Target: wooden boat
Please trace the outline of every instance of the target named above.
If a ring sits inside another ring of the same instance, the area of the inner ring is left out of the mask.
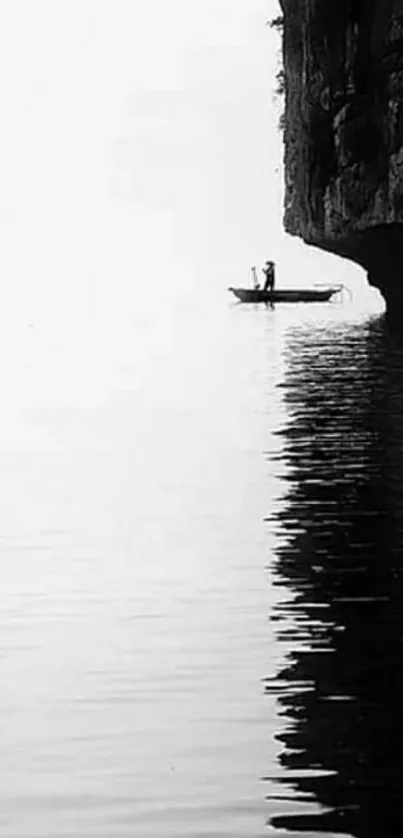
[[[290,303],[308,302],[325,302],[331,299],[331,297],[342,290],[342,286],[335,286],[331,288],[303,289],[275,289],[272,291],[264,291],[260,289],[228,288],[242,303],[265,303],[267,304],[289,302]]]

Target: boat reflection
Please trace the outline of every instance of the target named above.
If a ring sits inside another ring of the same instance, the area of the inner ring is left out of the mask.
[[[266,692],[277,694],[281,749],[278,776],[268,778],[272,812],[271,827],[286,832],[309,834],[326,833],[375,838],[403,835],[403,472],[403,342],[389,332],[384,319],[330,329],[295,330],[290,335],[284,393],[289,419],[283,431],[283,457],[287,465],[285,497],[275,518],[279,541],[274,568],[274,581],[285,593],[272,615],[278,639],[284,646],[284,665],[274,681],[266,681]]]

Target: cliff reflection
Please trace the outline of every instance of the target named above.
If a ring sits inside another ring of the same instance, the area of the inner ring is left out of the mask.
[[[274,682],[266,682],[267,692],[276,692],[282,730],[277,737],[281,744],[279,777],[271,778],[270,797],[275,814],[270,826],[295,833],[330,833],[375,838],[403,835],[403,346],[403,342],[388,334],[385,321],[339,327],[293,331],[288,345],[287,372],[284,387],[289,420],[283,431],[283,458],[287,464],[285,497],[276,517],[279,541],[274,572],[276,583],[284,589],[284,596],[273,615],[279,640],[285,644],[285,665]]]

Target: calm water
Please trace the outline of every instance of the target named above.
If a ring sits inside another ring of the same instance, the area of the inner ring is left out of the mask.
[[[243,283],[252,261],[276,260],[279,283],[344,282],[358,291],[360,270],[283,235],[280,112],[276,78],[281,65],[279,34],[265,24],[281,12],[277,0],[132,3],[128,0],[17,0],[0,2],[0,61],[6,83],[1,87],[0,252],[0,838],[263,838],[271,834],[400,835],[400,475],[402,382],[399,345],[393,344],[368,297],[329,306],[264,309],[233,306],[225,287]]]
[[[266,400],[282,401],[274,392],[277,346],[264,312],[250,316],[232,308],[225,289],[213,298],[171,287],[170,298],[137,302],[137,310],[125,317],[35,323],[2,329],[0,375],[4,406],[0,422],[0,695],[1,743],[0,834],[12,838],[128,836],[259,836],[265,833],[266,808],[263,778],[268,754],[276,754],[267,731],[274,722],[261,685],[270,653],[270,587],[265,576],[267,541],[263,520],[274,482],[263,456],[272,420]]]
[[[284,660],[274,679],[269,676],[266,689],[278,712],[278,750],[276,771],[268,771],[269,799],[276,810],[270,821],[279,834],[305,835],[396,836],[403,832],[403,730],[401,709],[403,621],[403,490],[402,475],[403,429],[403,343],[380,318],[353,323],[321,324],[308,330],[304,324],[289,331],[285,350],[286,372],[281,385],[288,418],[280,430],[281,460],[286,466],[283,497],[271,519],[279,538],[270,574],[279,594],[271,615],[277,643],[284,646]]]
[[[403,387],[403,349],[378,315],[340,305],[264,310],[231,305],[224,291],[209,296],[180,293],[161,310],[152,300],[124,321],[37,323],[2,335],[1,382],[5,403],[0,430],[0,583],[1,749],[0,834],[12,838],[116,837],[261,838],[269,834],[400,835],[401,739],[402,552],[403,522],[401,478]]]

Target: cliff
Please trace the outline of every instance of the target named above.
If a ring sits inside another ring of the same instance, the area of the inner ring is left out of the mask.
[[[285,203],[285,229],[292,234],[301,236],[305,241],[356,261],[368,271],[369,281],[381,290],[388,302],[398,302],[403,308],[403,0],[280,0],[284,17],[285,120],[284,125],[286,186]]]

